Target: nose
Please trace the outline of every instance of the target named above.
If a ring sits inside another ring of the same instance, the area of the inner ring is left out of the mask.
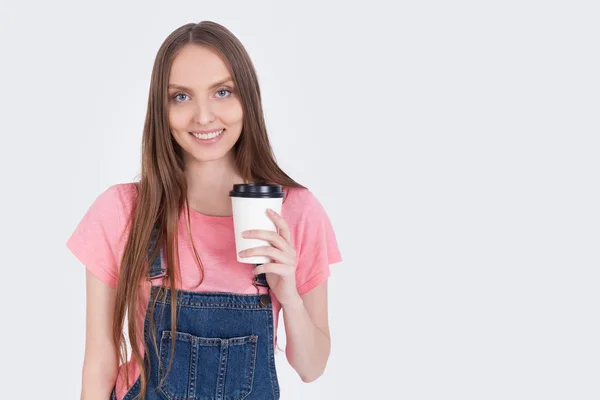
[[[195,116],[195,122],[201,125],[208,125],[214,121],[215,117],[211,108],[210,102],[204,101],[198,101]]]

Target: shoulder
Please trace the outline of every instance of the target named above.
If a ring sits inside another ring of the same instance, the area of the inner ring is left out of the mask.
[[[129,215],[133,208],[138,196],[137,183],[133,182],[121,183],[110,186],[98,195],[91,208],[102,214],[106,217],[117,214],[120,217],[125,217]]]
[[[121,183],[115,184],[109,187],[102,192],[99,196],[99,198],[105,201],[112,202],[122,205],[129,205],[134,203],[137,198],[137,182],[129,182],[127,183]]]
[[[67,246],[84,265],[99,278],[112,287],[116,287],[120,261],[123,254],[130,215],[137,197],[136,183],[126,183],[113,185],[102,191],[93,202],[67,241]]]
[[[322,205],[313,193],[308,188],[288,188],[286,191],[287,194],[282,207],[282,214],[294,220],[299,219],[303,219],[322,212]]]
[[[287,195],[282,206],[282,216],[288,224],[293,235],[297,237],[301,236],[305,238],[325,232],[328,236],[333,233],[331,223],[328,214],[322,204],[317,198],[313,192],[305,188],[291,188],[287,190]]]
[[[77,228],[75,234],[89,233],[91,236],[93,232],[102,232],[107,235],[109,240],[114,241],[118,240],[123,233],[127,226],[135,203],[137,199],[137,184],[132,182],[130,183],[121,183],[110,186],[98,194],[79,223]]]

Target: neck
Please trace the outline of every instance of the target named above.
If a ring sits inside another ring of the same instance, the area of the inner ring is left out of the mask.
[[[229,196],[229,192],[232,188],[233,184],[244,183],[244,180],[239,175],[235,166],[235,162],[233,152],[229,152],[226,156],[214,161],[201,162],[191,159],[186,160],[185,174],[188,187],[187,198],[191,209],[203,214],[213,216],[232,216],[231,200]]]

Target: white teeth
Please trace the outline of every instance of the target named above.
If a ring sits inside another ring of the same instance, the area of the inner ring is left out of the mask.
[[[224,129],[221,129],[221,130],[205,134],[203,133],[196,133],[190,132],[193,136],[199,139],[206,140],[212,139],[218,136],[222,133]]]

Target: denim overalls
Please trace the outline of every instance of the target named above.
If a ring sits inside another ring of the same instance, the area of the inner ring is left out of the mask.
[[[149,353],[144,355],[144,361],[151,363],[145,400],[198,400],[276,400],[280,397],[274,357],[273,311],[265,275],[261,274],[255,278],[253,285],[258,289],[255,295],[214,292],[177,291],[177,332],[173,333],[171,327],[170,290],[161,290],[161,286],[152,286],[144,326],[144,337]],[[162,268],[162,248],[150,265],[148,280],[166,277],[166,268]],[[150,336],[149,316],[152,302],[158,299],[153,313],[157,352]],[[130,400],[140,393],[140,381],[139,377],[123,399]],[[175,350],[171,368],[162,386],[158,387],[159,382],[165,375],[171,355],[171,343],[175,340]],[[150,258],[155,246],[158,229],[154,228],[148,258]],[[266,287],[266,293],[260,294],[260,287]],[[111,399],[116,399],[114,388]]]

